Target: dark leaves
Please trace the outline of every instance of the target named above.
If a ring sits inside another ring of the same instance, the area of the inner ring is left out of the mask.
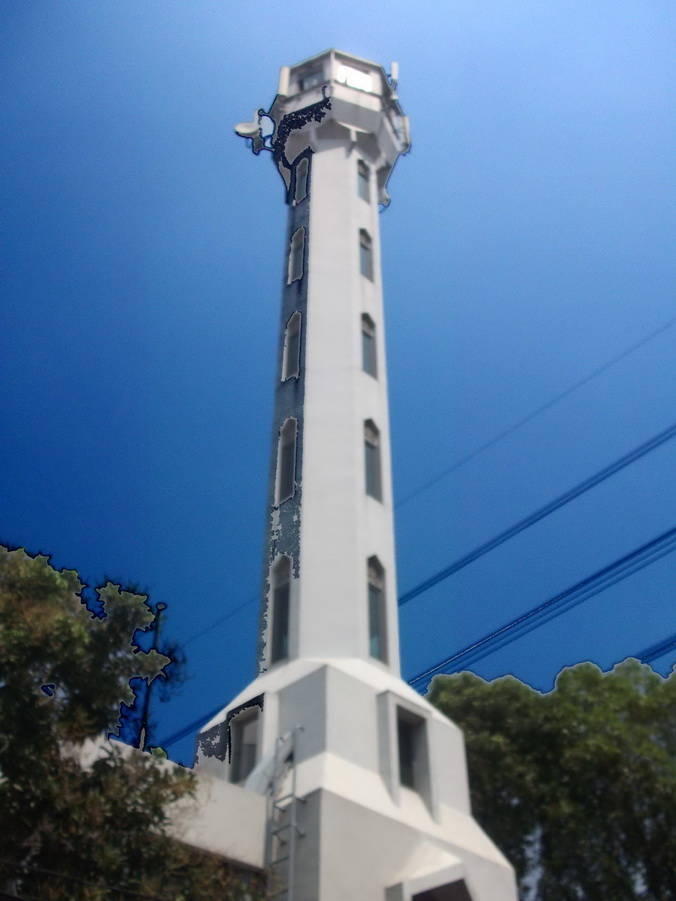
[[[671,901],[676,894],[676,676],[664,680],[647,666],[629,659],[606,674],[590,663],[563,670],[550,694],[540,694],[509,676],[489,683],[469,673],[434,679],[429,699],[462,728],[466,739],[474,815],[516,867],[523,897],[556,900]],[[529,894],[528,884],[535,879],[538,892]]]

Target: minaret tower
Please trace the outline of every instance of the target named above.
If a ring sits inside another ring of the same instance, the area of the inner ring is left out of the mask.
[[[279,91],[272,108],[236,130],[253,141],[253,152],[270,151],[283,177],[289,209],[279,337],[257,678],[200,733],[200,768],[270,798],[266,842],[271,896],[300,901],[516,901],[512,869],[471,817],[462,735],[459,730],[400,678],[391,473],[378,207],[389,202],[385,185],[398,156],[409,149],[408,123],[398,104],[395,82],[379,65],[332,49],[281,72]]]

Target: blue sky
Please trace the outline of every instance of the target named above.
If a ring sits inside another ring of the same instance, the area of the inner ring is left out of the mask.
[[[667,0],[356,3],[109,2],[8,0],[0,6],[0,48],[6,73],[0,92],[5,127],[1,138],[2,228],[0,539],[50,554],[56,567],[76,568],[91,585],[111,576],[146,587],[154,601],[168,604],[164,634],[182,642],[258,594],[285,219],[281,180],[268,156],[253,157],[231,128],[274,100],[279,69],[333,46],[384,64],[399,61],[401,105],[411,119],[412,151],[398,163],[390,184],[392,204],[381,216],[395,495],[403,497],[675,317],[676,254],[674,4]],[[676,325],[396,510],[399,591],[403,592],[673,423]],[[400,618],[404,677],[411,676],[676,525],[675,439],[407,605]],[[589,658],[605,668],[674,633],[675,557],[669,556],[475,665],[486,679],[511,673],[546,691],[561,668]],[[157,740],[233,697],[254,675],[257,614],[256,602],[186,646],[189,679],[175,700],[154,706]],[[191,760],[191,738],[171,748],[176,759]],[[676,659],[675,650],[654,665],[666,674]]]

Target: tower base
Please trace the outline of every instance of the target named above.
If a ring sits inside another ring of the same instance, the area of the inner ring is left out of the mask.
[[[299,660],[281,664],[259,677],[201,732],[199,767],[226,780],[242,774],[241,722],[257,717],[257,742],[251,770],[244,780],[244,788],[262,793],[270,791],[278,736],[296,735],[287,753],[286,774],[276,780],[278,795],[294,805],[294,838],[291,859],[280,872],[282,887],[291,879],[295,901],[518,901],[513,869],[471,816],[463,738],[458,728],[401,680],[379,664],[355,659]],[[267,861],[283,858],[289,846],[268,835]]]

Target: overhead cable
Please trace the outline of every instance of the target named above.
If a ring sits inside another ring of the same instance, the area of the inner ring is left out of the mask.
[[[209,713],[203,715],[181,729],[173,733],[165,739],[157,742],[157,746],[164,749],[169,747],[203,726],[213,718],[218,713],[225,708],[222,703]]]
[[[581,380],[493,438],[411,493],[400,500],[394,505],[396,509],[472,459],[564,398],[662,333],[676,324],[676,318],[666,323],[591,373]],[[256,601],[259,596],[254,596],[191,636],[183,643],[183,647],[197,640],[214,628],[229,620],[243,609]],[[409,592],[398,599],[401,606],[416,595]],[[417,586],[412,592],[420,593]],[[461,565],[466,565],[473,560],[468,560]]]
[[[636,448],[515,524],[401,595],[397,603],[402,606],[505,542],[605,480],[672,438],[676,435],[676,424],[673,425]]]
[[[415,597],[466,566],[567,503],[657,447],[676,435],[676,424],[668,428],[556,499],[472,551],[399,597],[398,604],[402,606]],[[202,637],[214,628],[229,620],[245,608],[258,600],[258,596],[253,596],[191,636],[182,643],[183,648]]]
[[[459,672],[469,661],[474,662],[527,633],[619,582],[646,566],[676,550],[676,527],[623,557],[549,601],[536,607],[450,657],[409,680],[409,686],[438,674],[448,665],[452,665],[453,669],[444,669],[445,674]],[[161,748],[167,748],[206,724],[224,708],[220,705],[158,743]],[[649,663],[676,648],[676,633],[633,656],[643,663]],[[586,584],[589,590],[573,596],[573,591]],[[536,614],[541,610],[550,613],[536,620]],[[565,600],[565,606],[555,607],[555,602],[560,599]],[[493,646],[488,641],[495,637],[501,641]],[[523,623],[525,628],[517,633],[516,626]],[[476,649],[476,657],[470,657],[470,652]],[[599,578],[593,585],[592,580]]]
[[[184,648],[201,637],[212,629],[230,619],[246,607],[258,600],[258,594],[248,599],[196,633],[191,636],[182,643],[181,647]]]
[[[435,484],[508,436],[596,377],[615,365],[671,327],[676,323],[676,318],[669,321],[578,381],[562,392],[480,446],[396,502],[395,509],[399,508]]]
[[[663,656],[671,650],[676,648],[676,633],[667,638],[653,645],[636,655],[639,660],[643,663],[650,663]]]
[[[427,681],[436,674],[457,672],[483,658],[603,591],[664,556],[676,550],[676,526],[656,538],[617,560],[529,611],[410,679],[409,684],[414,685]]]

